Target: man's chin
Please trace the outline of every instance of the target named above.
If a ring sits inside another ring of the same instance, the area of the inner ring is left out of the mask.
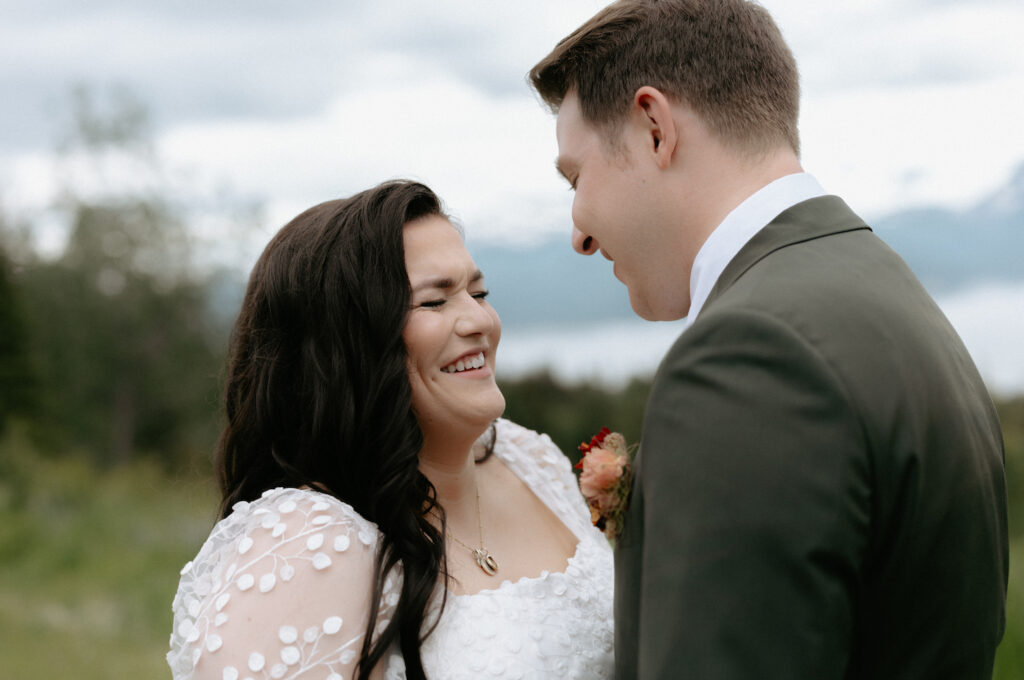
[[[675,321],[684,318],[687,314],[689,310],[688,305],[683,309],[676,309],[669,305],[656,305],[630,290],[629,293],[630,304],[635,314],[646,321]]]

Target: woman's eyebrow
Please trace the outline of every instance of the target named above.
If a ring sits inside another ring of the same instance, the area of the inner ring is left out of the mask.
[[[431,279],[423,282],[413,287],[414,292],[426,289],[448,290],[455,287],[456,283],[451,277],[444,277],[443,278]],[[469,283],[474,283],[483,279],[483,272],[478,269],[470,276]]]
[[[439,278],[425,281],[413,287],[413,291],[417,291],[427,289],[436,289],[445,290],[454,287],[454,281],[450,278]]]

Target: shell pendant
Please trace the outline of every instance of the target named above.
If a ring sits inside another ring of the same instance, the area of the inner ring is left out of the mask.
[[[484,548],[472,549],[473,557],[479,566],[487,575],[492,576],[497,573],[499,566],[495,558]]]

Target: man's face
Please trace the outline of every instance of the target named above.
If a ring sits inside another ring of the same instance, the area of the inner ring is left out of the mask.
[[[673,266],[671,220],[664,209],[667,204],[660,190],[662,178],[647,153],[644,131],[626,121],[613,148],[599,130],[583,120],[576,93],[570,92],[560,106],[557,118],[556,133],[559,151],[557,166],[574,191],[572,218],[574,226],[573,245],[578,252],[589,255],[600,250],[605,257],[614,262],[614,275],[628,287],[631,305],[638,315],[649,320],[677,319],[686,314],[689,300],[688,287],[681,291],[671,284],[673,277],[667,269]],[[685,308],[679,311],[680,292],[685,299]]]

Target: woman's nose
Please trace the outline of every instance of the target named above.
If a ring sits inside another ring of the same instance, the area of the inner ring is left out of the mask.
[[[591,236],[585,234],[574,225],[571,239],[573,248],[579,253],[585,255],[593,255],[600,247],[596,239]]]
[[[494,322],[492,315],[479,300],[467,294],[464,301],[460,300],[460,310],[455,329],[459,335],[485,334],[493,330]]]

